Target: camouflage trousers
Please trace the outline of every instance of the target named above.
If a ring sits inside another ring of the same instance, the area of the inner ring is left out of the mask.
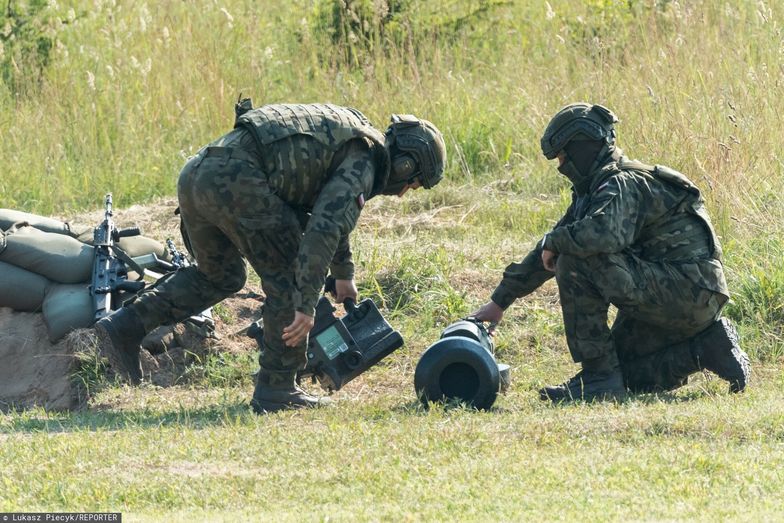
[[[600,362],[621,367],[627,386],[634,391],[644,392],[673,389],[684,384],[689,374],[699,370],[689,350],[689,340],[712,324],[719,316],[727,297],[698,286],[679,272],[676,264],[646,261],[628,252],[581,257],[561,255],[557,259],[556,274],[568,347],[575,362]],[[608,327],[608,310],[612,303],[618,310],[612,328]]]
[[[260,379],[269,384],[288,383],[306,362],[306,345],[304,341],[295,347],[287,347],[282,340],[282,330],[294,320],[294,308],[291,296],[295,289],[294,262],[302,235],[302,227],[294,210],[270,190],[265,173],[259,169],[254,160],[240,149],[228,147],[207,147],[186,163],[178,179],[178,198],[184,230],[198,265],[179,270],[171,277],[144,292],[130,305],[140,317],[148,331],[160,325],[176,323],[217,303],[242,289],[246,280],[245,258],[261,278],[266,299],[263,308],[264,339],[260,359]]]

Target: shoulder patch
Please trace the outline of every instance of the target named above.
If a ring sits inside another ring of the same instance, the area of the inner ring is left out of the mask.
[[[363,208],[365,204],[365,198],[364,193],[360,193],[356,198],[357,206],[358,204],[359,210]]]

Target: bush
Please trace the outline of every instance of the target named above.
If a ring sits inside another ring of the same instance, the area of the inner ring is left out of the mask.
[[[430,46],[434,40],[459,36],[466,33],[474,33],[479,24],[489,31],[495,24],[487,16],[497,8],[512,3],[504,0],[480,0],[476,2],[417,2],[413,0],[317,0],[311,16],[311,25],[314,35],[318,40],[324,37],[339,50],[338,56],[349,66],[359,66],[376,52],[385,48],[403,48],[418,53],[420,45]]]
[[[60,20],[54,16],[47,0],[32,0],[24,2],[9,0],[5,11],[0,17],[0,78],[13,95],[25,94],[38,88],[43,79],[45,70],[51,62],[58,29],[62,24]]]

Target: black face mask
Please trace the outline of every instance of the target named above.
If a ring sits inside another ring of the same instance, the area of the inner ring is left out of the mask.
[[[565,146],[565,150],[569,159],[573,162],[578,171],[584,176],[590,175],[593,165],[596,160],[599,153],[606,143],[601,140],[587,140],[585,141],[572,141]]]
[[[600,140],[576,140],[568,143],[564,148],[567,157],[565,162],[558,167],[558,171],[567,177],[572,183],[577,193],[582,194],[588,191],[598,155],[606,145],[604,141]]]

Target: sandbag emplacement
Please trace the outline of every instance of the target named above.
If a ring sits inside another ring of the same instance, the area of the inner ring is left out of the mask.
[[[5,209],[0,209],[0,230],[6,230],[16,223],[21,222],[26,222],[33,227],[44,232],[71,235],[69,224],[55,219],[40,216],[20,211]]]
[[[9,307],[18,311],[34,312],[40,310],[44,299],[49,280],[40,275],[4,262],[0,262],[0,307]]]
[[[72,378],[77,362],[65,341],[54,345],[49,342],[41,314],[35,313],[16,312],[8,308],[0,308],[0,363],[0,411],[5,411],[11,408],[22,409],[38,406],[51,410],[68,410],[78,408],[83,405],[84,399],[83,394]]]
[[[53,281],[63,283],[79,283],[89,281],[92,276],[92,269],[94,253],[93,248],[73,238],[60,234],[43,232],[31,226],[23,226],[10,229],[5,234],[5,249],[0,252],[0,260],[44,276]]]
[[[63,284],[53,284],[48,290],[43,301],[43,314],[49,337],[52,343],[56,342],[72,330],[92,326],[94,319],[93,303],[88,284],[67,285]]]

